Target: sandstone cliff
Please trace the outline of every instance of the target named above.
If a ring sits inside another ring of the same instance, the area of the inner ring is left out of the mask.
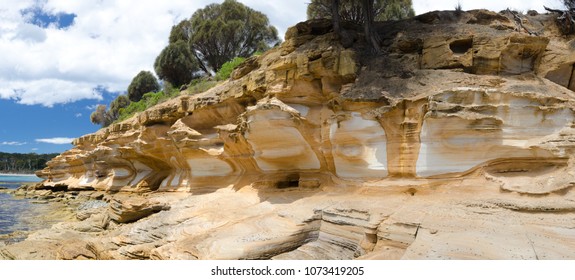
[[[73,141],[76,146],[53,160],[38,175],[47,179],[35,189],[87,193],[106,202],[78,212],[78,222],[64,223],[30,235],[26,241],[0,248],[0,258],[95,259],[415,259],[546,259],[575,258],[575,156],[575,87],[573,67],[575,60],[573,38],[561,37],[550,15],[523,16],[523,24],[530,32],[518,25],[510,14],[476,10],[457,16],[451,12],[432,12],[407,21],[380,23],[377,28],[382,39],[380,54],[369,54],[363,47],[362,36],[353,25],[347,26],[352,47],[346,48],[335,39],[329,21],[308,21],[289,28],[284,44],[246,62],[226,82],[196,96],[186,94],[152,108],[132,118]]]

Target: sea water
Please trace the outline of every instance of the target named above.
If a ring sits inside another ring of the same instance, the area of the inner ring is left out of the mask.
[[[23,221],[21,216],[31,212],[35,206],[29,199],[16,198],[11,194],[0,192],[0,236],[3,235],[19,231],[26,231],[31,230],[27,223]],[[39,182],[41,179],[33,175],[28,176],[26,175],[0,175],[0,189],[16,189],[24,183],[28,183]]]

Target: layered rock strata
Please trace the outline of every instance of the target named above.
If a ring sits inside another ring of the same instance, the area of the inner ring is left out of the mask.
[[[100,214],[110,216],[97,235],[81,235],[69,224],[31,235],[25,242],[0,248],[0,258],[28,258],[25,247],[37,244],[64,251],[67,245],[53,241],[71,237],[84,246],[80,254],[51,255],[46,258],[182,259],[344,259],[493,258],[498,259],[575,258],[575,197],[571,189],[575,182],[573,165],[575,92],[571,91],[571,74],[575,58],[570,40],[560,36],[549,15],[525,16],[523,25],[540,35],[531,35],[518,29],[511,15],[480,10],[465,13],[435,12],[404,21],[381,23],[378,27],[383,46],[377,56],[363,49],[362,36],[348,27],[355,41],[353,48],[345,48],[336,40],[328,21],[309,21],[288,29],[283,45],[248,61],[233,72],[232,79],[196,96],[184,94],[125,121],[74,140],[75,147],[53,160],[38,175],[46,179],[38,188],[66,191],[95,191],[116,194]],[[102,217],[95,218],[102,225]]]

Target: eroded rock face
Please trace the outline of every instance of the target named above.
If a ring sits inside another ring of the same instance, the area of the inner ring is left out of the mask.
[[[182,259],[320,259],[383,258],[575,258],[572,221],[575,217],[573,156],[575,94],[571,90],[570,66],[575,62],[567,40],[557,34],[552,19],[542,14],[525,18],[525,27],[542,29],[539,37],[516,31],[510,15],[475,10],[458,17],[445,12],[432,13],[407,21],[383,24],[379,27],[383,42],[380,56],[365,55],[359,34],[354,48],[343,48],[330,31],[329,21],[303,22],[289,30],[283,45],[247,62],[235,72],[232,79],[196,96],[183,95],[127,120],[73,141],[76,147],[53,160],[38,175],[46,179],[41,187],[66,186],[68,190],[90,189],[111,192],[146,194],[154,197],[154,206],[132,198],[118,198],[111,203],[109,233],[99,243],[85,236],[97,258]],[[0,256],[14,256],[9,246],[0,251]],[[28,238],[39,243],[41,236]]]

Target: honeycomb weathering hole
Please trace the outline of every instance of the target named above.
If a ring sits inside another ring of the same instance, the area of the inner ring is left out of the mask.
[[[451,50],[454,54],[464,54],[468,52],[473,46],[473,40],[471,39],[462,39],[460,40],[456,40],[450,43],[449,46]]]
[[[299,174],[289,174],[286,179],[282,181],[278,181],[275,186],[279,189],[290,188],[297,188],[299,185],[299,181],[300,177]]]

